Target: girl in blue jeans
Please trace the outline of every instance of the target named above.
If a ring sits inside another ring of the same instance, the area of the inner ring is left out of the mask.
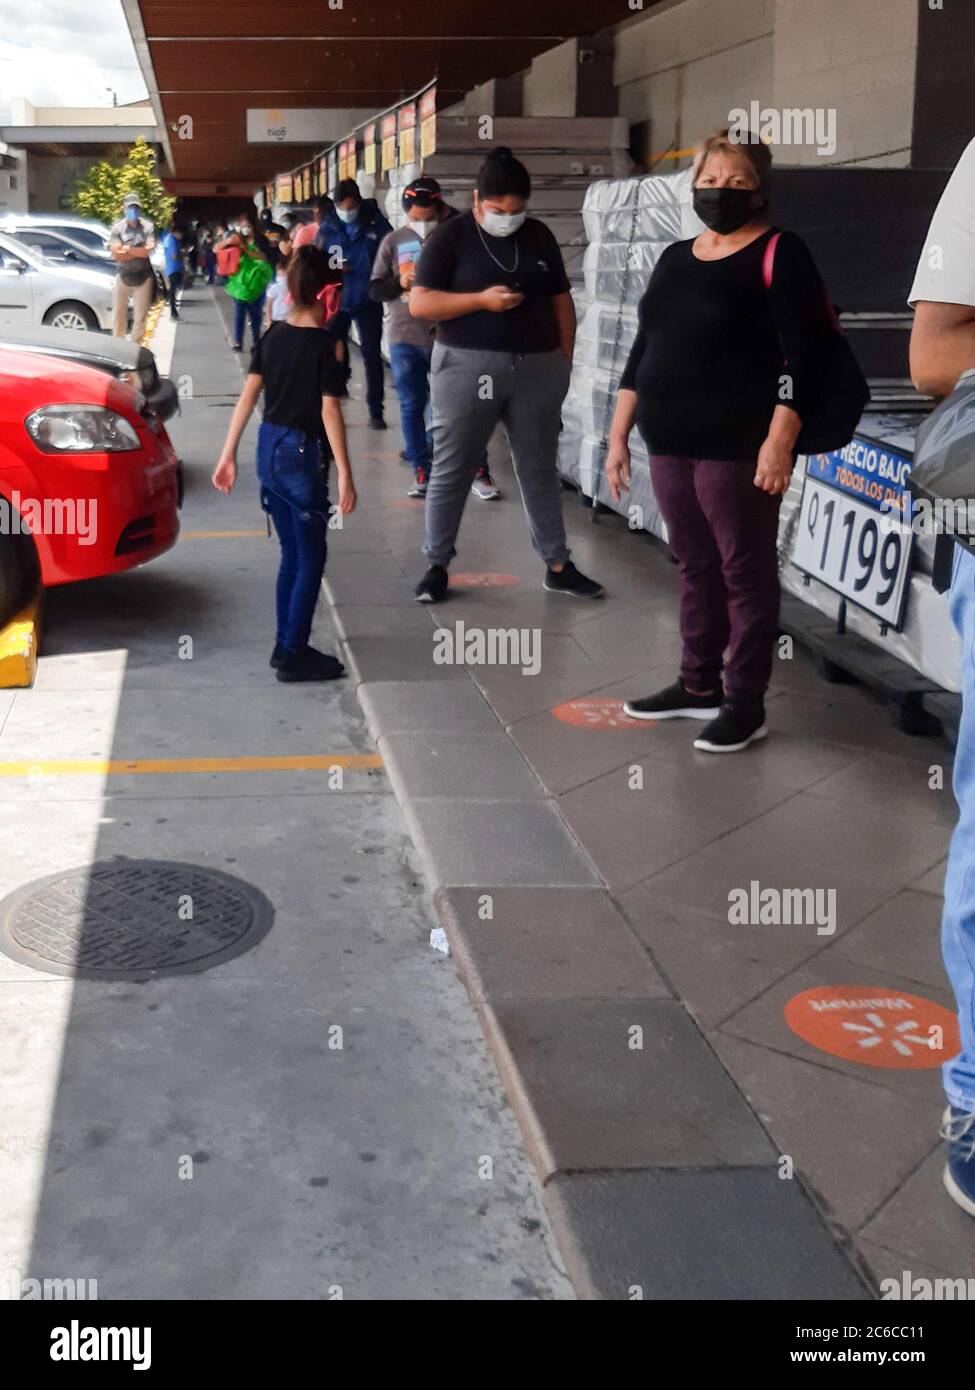
[[[282,551],[276,591],[277,633],[270,663],[281,682],[320,681],[342,676],[346,670],[335,657],[319,652],[308,643],[326,558],[329,513],[328,466],[333,457],[338,475],[338,510],[343,516],[353,512],[356,500],[340,401],[345,394],[345,373],[336,335],[325,327],[328,305],[335,304],[342,271],[332,267],[326,254],[312,245],[296,251],[287,277],[293,307],[287,319],[274,323],[255,347],[247,379],[232,418],[223,451],[213,476],[213,486],[229,494],[237,477],[236,448],[263,390],[264,412],[258,438],[257,472],[261,487],[261,503],[274,525]]]

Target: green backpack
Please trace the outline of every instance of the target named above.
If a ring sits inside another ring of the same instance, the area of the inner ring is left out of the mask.
[[[253,303],[263,294],[274,277],[274,269],[268,261],[244,253],[241,258],[237,272],[227,281],[226,290],[233,298],[246,303]]]

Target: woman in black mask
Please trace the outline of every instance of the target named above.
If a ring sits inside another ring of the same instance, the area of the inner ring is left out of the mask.
[[[777,233],[767,221],[771,158],[767,147],[746,137],[737,143],[726,129],[705,140],[694,165],[694,209],[707,231],[664,249],[639,307],[639,331],[621,379],[606,465],[607,480],[616,501],[630,481],[629,436],[635,422],[650,452],[652,485],[680,571],[682,658],[679,680],[660,692],[625,704],[629,716],[653,720],[682,717],[708,721],[694,746],[708,752],[735,752],[766,735],[764,697],[771,673],[779,603],[777,527],[780,498],[789,485],[804,408],[816,389],[811,365],[818,336],[831,331],[831,312],[822,282],[804,242],[792,232]]]

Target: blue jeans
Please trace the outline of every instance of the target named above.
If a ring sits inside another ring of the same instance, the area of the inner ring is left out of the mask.
[[[261,323],[266,293],[262,293],[257,300],[247,303],[235,299],[235,316],[234,339],[235,344],[243,345],[245,326],[245,317],[249,320],[251,329],[252,346],[256,346],[261,333]]]
[[[365,370],[367,407],[371,419],[383,417],[384,403],[384,371],[381,348],[383,312],[381,304],[369,301],[351,313],[344,311],[335,329],[345,344],[347,370],[350,361],[348,347],[348,334],[353,320],[358,331],[360,349]]]
[[[944,964],[956,997],[961,1038],[961,1052],[943,1066],[943,1077],[948,1103],[964,1111],[975,1112],[975,555],[956,546],[950,598],[951,615],[962,641],[962,711],[954,767],[953,786],[960,814],[951,842],[946,880],[942,936]]]
[[[391,343],[390,348],[391,372],[400,407],[401,426],[407,458],[415,470],[422,469],[429,476],[432,453],[432,438],[428,426],[428,409],[430,393],[430,367],[432,348],[428,350],[409,343]]]
[[[270,515],[279,539],[281,558],[276,589],[276,645],[298,655],[308,643],[326,559],[329,506],[326,465],[320,441],[297,431],[263,421],[259,429],[257,470],[261,488],[261,506]]]

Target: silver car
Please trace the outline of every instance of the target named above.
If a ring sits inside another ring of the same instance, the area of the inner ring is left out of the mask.
[[[34,249],[8,235],[0,233],[0,324],[36,327],[44,325],[65,329],[113,331],[113,279],[102,271],[79,268],[64,268],[53,265]]]

